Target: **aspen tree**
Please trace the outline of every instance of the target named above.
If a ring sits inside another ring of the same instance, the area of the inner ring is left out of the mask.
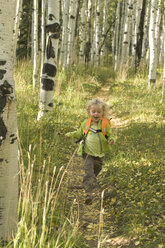
[[[132,6],[132,1],[134,0],[128,0],[127,4],[126,13],[126,17],[124,23],[124,32],[122,48],[122,59],[121,57],[122,61],[121,60],[122,64],[122,68],[123,70],[126,65],[127,63],[128,65],[129,55],[130,38],[131,37],[130,33],[131,29],[132,11],[133,7]]]
[[[84,62],[85,46],[86,30],[85,31],[86,27],[86,3],[88,2],[84,1],[83,1],[81,10],[80,12],[81,16],[81,20],[80,35],[80,46],[79,57],[79,61],[80,63]]]
[[[40,71],[41,75],[39,76],[42,76],[42,69],[44,61],[45,53],[45,11],[46,1],[44,0],[42,0],[41,11],[41,73]]]
[[[96,7],[95,5],[96,11],[96,28],[94,29],[95,35],[95,46],[94,44],[95,49],[94,64],[97,65],[99,64],[99,52],[100,36],[100,32],[101,34],[100,29],[100,7],[101,1],[99,0],[96,1]]]
[[[134,2],[133,7],[133,15],[131,15],[135,18],[133,18],[132,27],[132,43],[131,60],[131,67],[136,67],[136,59],[137,43],[140,29],[139,31],[139,28],[140,20],[142,8],[142,0],[137,0],[139,1]]]
[[[17,129],[16,106],[16,100],[14,87],[13,72],[13,31],[14,27],[15,7],[15,0],[6,1],[0,0],[0,23],[1,27],[0,32],[0,240],[9,240],[15,234],[17,225],[17,216],[18,194],[18,161],[17,156],[18,152],[17,135]]]
[[[36,84],[37,75],[38,71],[38,0],[34,0],[34,22],[33,29],[34,27],[33,34],[34,39],[33,42],[34,46],[33,63],[33,88],[35,88]]]
[[[124,31],[125,20],[126,16],[127,8],[127,2],[124,0],[124,1],[122,0],[121,5],[121,13],[120,28],[119,43],[119,49],[118,49],[119,51],[118,62],[120,66],[121,69],[122,52],[123,45]],[[120,16],[120,13],[119,14]]]
[[[91,25],[91,52],[90,57],[91,57],[90,59],[94,65],[94,59],[96,55],[96,10],[97,0],[94,0],[94,4],[92,9],[92,13],[93,19],[92,17],[93,21],[92,21],[93,23]]]
[[[72,64],[73,60],[73,52],[74,42],[75,26],[76,17],[77,5],[78,2],[73,0],[70,0],[69,18],[68,27],[68,32],[69,30],[68,37],[68,46],[67,61],[67,65]]]
[[[156,22],[155,33],[156,45],[155,49],[157,50],[155,51],[156,57],[156,66],[157,68],[157,63],[158,65],[160,54],[159,56],[160,52],[160,40],[161,42],[160,36],[160,32],[161,16],[161,0],[158,0],[158,5],[156,17]]]
[[[108,11],[108,0],[104,0],[103,16],[103,23],[102,32],[101,37],[102,35],[102,40],[103,44],[101,44],[101,48],[99,45],[100,60],[100,64],[103,65],[104,61],[105,44],[105,40],[106,36],[107,27]]]
[[[156,23],[157,5],[157,0],[152,0],[151,3],[150,23],[149,28],[149,44],[150,52],[149,69],[149,74],[148,87],[150,88],[155,86],[156,80],[156,42],[155,31]]]
[[[163,75],[163,80],[162,95],[162,101],[163,101],[165,93],[165,57],[164,56],[164,60]],[[163,20],[163,28],[164,40],[165,41],[165,17]],[[162,16],[165,16],[165,1],[163,4],[164,9],[163,13],[164,15]],[[164,43],[164,54],[165,55],[165,46],[165,42]]]
[[[14,66],[16,63],[16,58],[17,42],[19,30],[20,21],[22,10],[22,0],[17,0],[16,3],[16,15],[15,19],[14,32],[14,43],[13,47],[14,59]]]
[[[63,66],[65,67],[67,63],[67,58],[68,42],[67,44],[68,38],[68,26],[69,12],[69,8],[70,0],[66,1],[65,0],[63,1],[62,10],[62,36],[61,40],[62,39],[61,43],[60,52],[59,65],[61,66],[65,65]]]
[[[149,39],[148,35],[149,29],[150,11],[150,7],[151,7],[150,1],[147,1],[146,11],[145,15],[144,28],[144,34],[142,46],[142,56],[141,56],[143,60],[143,62],[144,60],[146,64],[146,61],[148,65],[149,53]]]
[[[85,47],[85,63],[86,65],[90,62],[91,48],[92,41],[91,36],[92,30],[91,32],[92,28],[92,23],[91,25],[92,19],[92,1],[90,0],[88,0],[87,15],[87,24],[88,28],[87,39]]]
[[[59,13],[59,0],[48,0],[48,12],[47,16],[46,35],[46,42],[45,55],[45,59],[42,70],[42,74],[40,84],[40,100],[39,104],[40,110],[38,114],[38,120],[43,116],[45,112],[47,112],[51,110],[53,106],[53,101],[52,103],[53,98],[54,80],[56,73],[57,51],[58,53],[58,42],[60,34]]]
[[[147,4],[146,0],[143,0],[142,3],[142,7],[140,16],[139,27],[139,31],[137,37],[136,53],[135,64],[135,71],[136,73],[136,69],[139,65],[142,57],[142,47],[144,36],[144,28],[145,18],[146,6],[146,2]]]
[[[114,63],[114,70],[116,71],[118,67],[119,59],[119,31],[121,31],[120,28],[121,25],[120,20],[120,11],[121,7],[120,9],[121,5],[120,0],[118,0],[116,11],[115,26],[113,35],[114,49],[113,59]]]

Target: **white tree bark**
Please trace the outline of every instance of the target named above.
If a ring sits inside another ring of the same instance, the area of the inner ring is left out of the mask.
[[[41,17],[42,15],[41,20],[41,73],[40,71],[41,75],[39,76],[42,76],[42,69],[44,61],[45,55],[45,11],[46,11],[45,9],[46,5],[46,1],[44,0],[42,0],[41,13]]]
[[[132,16],[134,16],[133,21],[134,19],[134,23],[132,23],[132,51],[130,52],[132,52],[131,56],[132,54],[131,63],[131,67],[136,67],[136,55],[137,41],[139,29],[140,19],[142,8],[142,0],[137,0],[139,1],[134,2],[133,6],[134,10],[133,11],[134,15]]]
[[[33,66],[33,88],[35,88],[36,84],[37,77],[38,67],[38,0],[34,0],[34,24],[33,29],[34,27],[33,33],[34,39],[33,41],[34,49]]]
[[[149,27],[150,11],[150,1],[148,1],[146,9],[145,17],[144,30],[144,34],[142,48],[142,57],[143,61],[147,62],[148,65],[148,59],[149,55],[148,57],[149,51],[149,36],[148,38]]]
[[[156,17],[156,24],[155,33],[156,45],[155,49],[157,50],[155,51],[156,57],[156,68],[158,63],[159,62],[160,52],[160,40],[161,42],[160,36],[160,32],[161,16],[161,0],[159,0],[158,3],[158,5]]]
[[[59,14],[59,0],[48,0],[48,16],[46,28],[46,44],[45,55],[45,59],[42,70],[41,82],[40,83],[40,102],[39,104],[40,110],[38,114],[38,120],[47,112],[51,110],[53,106],[53,96],[54,82],[54,78],[56,74],[56,66],[58,51],[58,45],[60,33]]]
[[[109,2],[108,0],[104,0],[103,16],[103,21],[102,32],[101,37],[102,35],[101,43],[104,42],[104,43],[99,45],[101,45],[101,48],[99,48],[100,52],[99,50],[100,54],[100,64],[102,65],[104,64],[105,50],[105,43],[106,33],[108,28],[106,27],[108,26],[107,23],[108,18]]]
[[[13,73],[12,69],[13,65],[13,49],[12,51],[13,43],[13,33],[15,12],[15,8],[12,7],[15,6],[15,0],[6,1],[0,0],[0,43],[0,239],[8,240],[16,233],[17,219],[18,189],[18,162],[17,155],[18,151],[17,138],[17,130],[16,107],[16,101],[14,87]]]
[[[67,61],[67,65],[68,65],[72,64],[73,60],[73,54],[74,40],[75,28],[76,18],[77,4],[78,2],[74,0],[70,0],[69,18],[68,27],[69,34],[68,37],[68,48]]]
[[[86,35],[84,34],[86,34],[85,30],[86,26],[86,3],[88,2],[84,1],[83,0],[83,4],[80,12],[81,14],[81,20],[80,35],[80,44],[79,59],[79,63],[83,63],[85,61],[84,58],[85,60],[84,54],[85,56],[85,41]]]
[[[114,41],[113,39],[114,45],[114,70],[116,71],[118,67],[119,63],[119,54],[120,56],[119,49],[119,44],[120,46],[119,39],[119,33],[120,35],[122,34],[118,32],[121,31],[120,26],[120,0],[118,0],[118,2],[116,12],[115,27],[114,32],[113,36],[114,34]]]
[[[62,68],[62,66],[66,67],[67,61],[67,57],[68,45],[67,40],[68,42],[68,26],[69,12],[69,8],[70,0],[66,1],[65,0],[63,1],[62,16],[62,22],[63,20],[62,27],[62,40],[60,50],[60,55],[59,64]]]
[[[162,95],[162,101],[163,101],[165,94],[165,55],[164,58],[164,63],[163,76],[163,80]],[[164,42],[165,40],[165,18],[163,20],[163,30],[164,32],[163,31],[164,37]],[[165,41],[164,43],[164,55],[165,53]],[[164,7],[164,9],[165,9],[165,1],[163,5]],[[163,11],[164,17],[165,15],[165,10]]]
[[[94,63],[97,67],[99,63],[99,52],[100,36],[101,32],[100,31],[100,5],[101,1],[99,0],[97,0],[96,3],[96,27],[94,31],[95,31],[95,47],[94,45],[95,49]]]
[[[157,5],[157,0],[152,0],[151,3],[151,12],[150,17],[149,34],[149,41],[150,53],[149,70],[149,76],[148,87],[150,88],[155,86],[156,80],[156,42],[155,31],[156,23]]]
[[[122,61],[121,60],[122,64],[122,69],[125,68],[126,65],[128,65],[129,55],[130,38],[131,38],[130,34],[131,28],[130,30],[131,25],[132,15],[132,1],[134,0],[128,0],[127,5],[126,12],[126,16],[124,24],[124,32],[122,48],[122,59],[121,57]]]

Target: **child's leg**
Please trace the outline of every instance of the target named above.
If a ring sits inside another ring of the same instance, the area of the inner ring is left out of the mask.
[[[102,169],[103,162],[103,158],[98,157],[94,157],[94,173],[96,177],[97,177],[97,176],[100,172]]]
[[[86,192],[91,192],[94,188],[98,188],[99,186],[97,181],[96,178],[94,171],[94,160],[93,156],[91,156],[86,154],[85,153],[83,157],[84,159],[84,172],[85,172],[83,180],[83,186]]]

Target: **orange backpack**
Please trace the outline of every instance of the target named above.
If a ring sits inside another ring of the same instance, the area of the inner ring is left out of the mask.
[[[84,130],[84,136],[86,136],[89,130],[90,130],[96,133],[98,132],[102,132],[102,133],[106,138],[107,128],[107,124],[109,124],[111,126],[110,120],[106,118],[102,118],[101,129],[102,130],[98,130],[92,129],[90,128],[91,124],[91,118],[87,119]]]

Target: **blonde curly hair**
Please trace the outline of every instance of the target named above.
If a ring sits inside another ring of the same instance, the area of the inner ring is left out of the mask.
[[[94,98],[96,99],[92,99],[87,102],[87,110],[88,114],[92,105],[98,105],[102,108],[103,112],[103,117],[106,117],[107,119],[108,115],[108,111],[109,107],[108,107],[107,103],[106,103],[100,99],[98,98]]]

